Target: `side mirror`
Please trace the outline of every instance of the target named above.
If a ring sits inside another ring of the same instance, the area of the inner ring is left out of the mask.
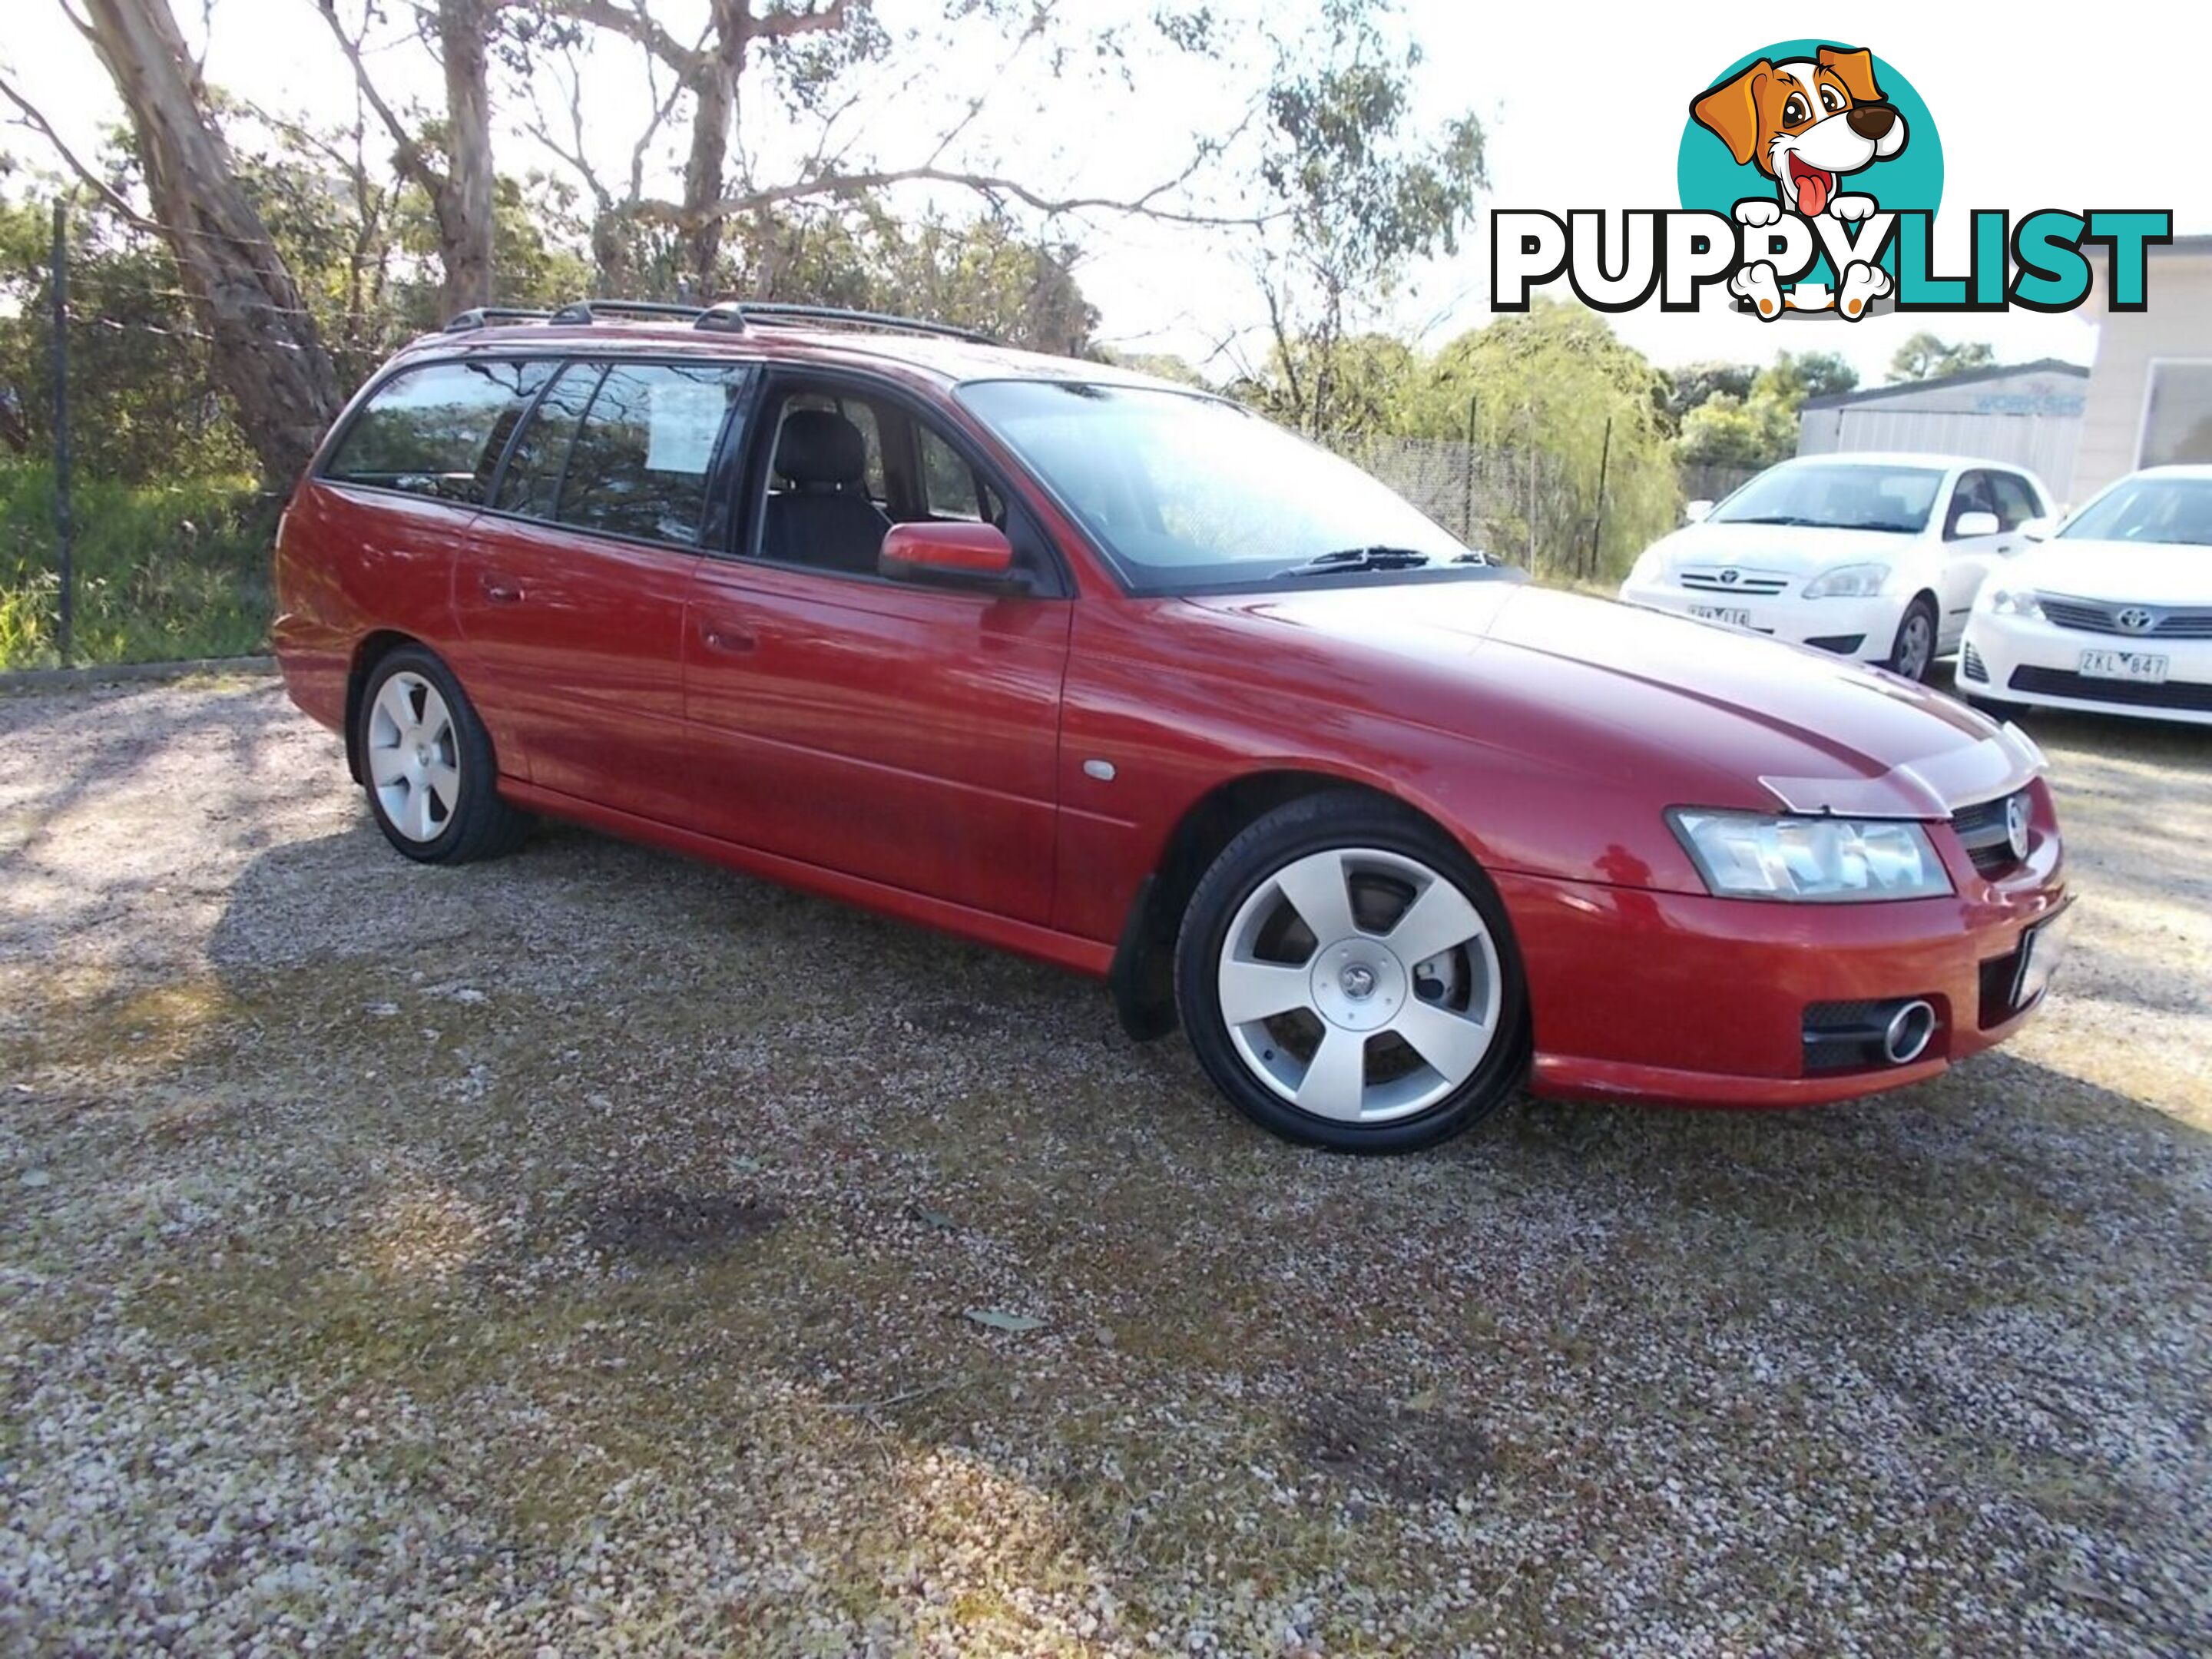
[[[2038,516],[2022,521],[2017,527],[2021,536],[2028,541],[2041,542],[2050,539],[2057,528],[2057,519],[2048,516]]]
[[[1951,532],[1954,538],[1965,539],[1998,534],[2001,522],[1994,513],[1984,511],[1969,511],[1958,515]]]
[[[1012,545],[1004,532],[987,522],[921,522],[896,525],[887,532],[878,556],[878,574],[902,580],[1003,591],[1026,591],[1029,583],[1015,569]]]
[[[1709,517],[1715,505],[1714,501],[1705,499],[1689,501],[1685,506],[1684,514],[1686,522],[1692,525],[1703,522]]]

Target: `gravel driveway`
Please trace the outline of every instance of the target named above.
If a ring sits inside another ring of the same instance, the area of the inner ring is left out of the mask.
[[[1091,985],[657,854],[556,827],[502,864],[428,872],[390,854],[344,781],[338,744],[260,678],[0,700],[0,1652],[1002,1653],[2203,1654],[2212,1644],[2212,747],[2204,733],[2045,721],[2086,912],[2054,1006],[2010,1048],[1893,1098],[1792,1115],[1523,1106],[1441,1152],[1389,1162],[1334,1159],[1267,1140],[1214,1099],[1176,1045],[1131,1046]]]

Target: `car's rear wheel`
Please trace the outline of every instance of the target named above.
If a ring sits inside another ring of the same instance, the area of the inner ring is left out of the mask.
[[[412,860],[431,863],[456,863],[496,855],[518,845],[527,826],[526,817],[497,796],[495,763],[489,735],[457,680],[436,655],[417,646],[397,647],[375,663],[364,686],[357,714],[356,751],[372,814],[391,845]]]
[[[1503,1105],[1522,1078],[1528,1049],[1524,983],[1503,907],[1486,878],[1461,848],[1420,819],[1371,796],[1337,792],[1297,799],[1261,818],[1229,844],[1200,882],[1186,912],[1177,946],[1176,992],[1183,1024],[1207,1075],[1248,1116],[1285,1139],[1333,1149],[1381,1152],[1425,1148],[1465,1130]]]
[[[1901,676],[1917,681],[1925,681],[1936,659],[1938,619],[1935,605],[1924,593],[1913,599],[1902,617],[1886,666]]]

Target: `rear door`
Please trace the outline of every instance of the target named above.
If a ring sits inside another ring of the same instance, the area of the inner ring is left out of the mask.
[[[713,833],[807,863],[1040,925],[1051,916],[1059,714],[1073,604],[1056,554],[964,444],[908,397],[856,381],[779,376],[765,392],[747,472],[746,510],[732,552],[701,564],[684,630],[686,708],[702,744],[698,780]],[[1034,592],[990,592],[900,582],[875,574],[872,554],[889,523],[981,516],[1000,524],[1037,580]],[[778,453],[788,410],[808,410],[811,441],[850,459],[843,466],[797,468],[817,496],[809,511],[784,513],[775,503],[797,489]],[[776,556],[762,555],[763,520],[778,512],[766,542]],[[828,420],[839,423],[837,442],[821,445]],[[840,493],[842,508],[823,510],[820,495]]]
[[[750,366],[719,362],[653,362],[572,361],[544,392],[513,446],[489,508],[473,523],[456,575],[454,612],[483,677],[512,720],[530,781],[541,787],[663,822],[687,823],[692,784],[683,711],[683,644],[686,600],[710,519],[711,486],[730,416],[755,379]]]

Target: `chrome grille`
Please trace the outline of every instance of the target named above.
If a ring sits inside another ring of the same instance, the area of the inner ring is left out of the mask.
[[[2136,606],[2091,600],[2063,595],[2042,594],[2038,600],[2046,619],[2056,625],[2072,629],[2124,637],[2152,637],[2169,639],[2212,638],[2212,610],[2166,610],[2153,606]],[[2150,628],[2128,629],[2118,622],[2119,613],[2127,610],[2147,610],[2154,619]]]
[[[1718,593],[1756,597],[1771,596],[1783,591],[1791,579],[1784,574],[1747,570],[1731,566],[1682,570],[1679,578],[1683,587]],[[1732,573],[1734,578],[1724,580]]]

